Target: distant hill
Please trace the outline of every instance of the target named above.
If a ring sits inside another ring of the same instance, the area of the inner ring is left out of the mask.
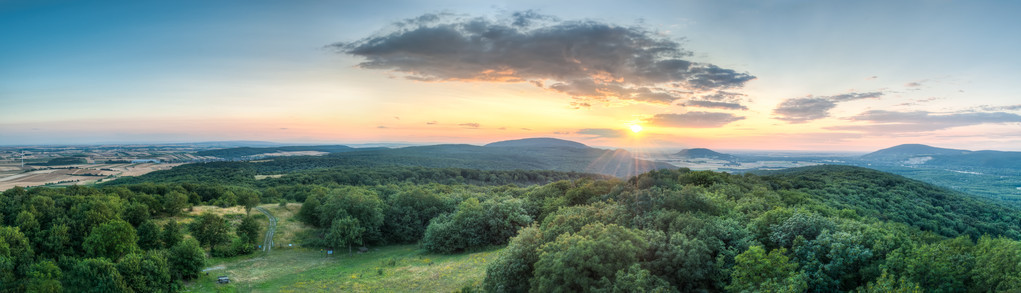
[[[485,145],[487,147],[561,147],[584,148],[590,148],[586,145],[572,141],[553,138],[524,138],[526,139],[509,140],[490,143]]]
[[[320,146],[292,146],[270,147],[241,147],[201,151],[194,153],[200,156],[210,156],[228,159],[240,158],[272,153],[285,152],[310,151],[314,151],[330,153],[346,152],[365,149],[357,149],[342,145],[322,145]]]
[[[676,168],[669,164],[635,159],[632,153],[625,150],[608,150],[588,147],[583,144],[571,141],[548,138],[538,138],[496,142],[482,146],[459,144],[452,144],[410,147],[370,151],[360,151],[332,154],[326,157],[361,161],[359,164],[378,165],[415,166],[438,168],[463,168],[485,170],[539,170],[570,171],[601,174],[621,177],[630,176],[656,169]],[[287,158],[280,158],[275,160],[283,162]]]
[[[940,155],[960,155],[970,153],[970,151],[964,150],[941,148],[920,144],[904,144],[880,150],[862,156],[861,159],[872,160],[878,160],[895,161],[902,160],[914,157]]]
[[[738,158],[732,155],[716,152],[709,149],[703,148],[694,148],[690,149],[685,149],[678,152],[673,155],[686,158],[693,159],[701,158],[708,159],[712,159],[734,161],[738,159]]]
[[[267,174],[326,168],[343,167],[414,166],[432,168],[459,168],[483,170],[543,170],[592,173],[622,177],[631,176],[652,170],[670,168],[677,168],[669,164],[637,159],[627,150],[609,150],[589,147],[577,142],[550,138],[532,138],[497,142],[481,146],[462,144],[447,144],[398,148],[356,149],[346,149],[340,146],[324,156],[274,157],[265,162],[251,164],[258,172]],[[312,147],[240,148],[197,153],[199,155],[234,156],[258,154],[279,151],[313,150],[328,151],[327,149]]]
[[[995,151],[975,151],[941,148],[918,144],[903,144],[864,155],[860,158],[864,161],[880,163],[889,163],[901,165],[923,166],[953,168],[982,168],[1005,169],[1021,169],[1021,152]]]

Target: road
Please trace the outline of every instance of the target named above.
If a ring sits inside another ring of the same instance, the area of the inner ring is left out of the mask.
[[[277,222],[277,218],[276,218],[268,211],[261,207],[256,207],[257,211],[258,210],[267,216],[269,220],[269,226],[265,234],[265,238],[263,246],[263,251],[267,252],[271,251],[273,243],[273,237],[275,230]]]

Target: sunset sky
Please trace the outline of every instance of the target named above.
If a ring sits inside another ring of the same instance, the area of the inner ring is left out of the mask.
[[[187,142],[245,140],[303,143],[480,143],[528,137],[557,137],[607,147],[705,147],[717,149],[829,150],[869,151],[904,143],[921,143],[951,148],[1021,150],[1021,17],[1021,1],[358,1],[0,1],[0,145]],[[644,129],[636,134],[629,130],[635,123]]]

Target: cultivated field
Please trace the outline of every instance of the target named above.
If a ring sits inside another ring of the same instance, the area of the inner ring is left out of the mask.
[[[150,172],[169,169],[181,165],[181,163],[167,164],[153,164],[149,163],[133,164],[122,163],[118,164],[86,164],[62,166],[29,166],[21,167],[20,163],[9,163],[0,165],[0,192],[18,186],[24,187],[45,186],[61,186],[91,184],[107,181],[123,176],[139,176]]]

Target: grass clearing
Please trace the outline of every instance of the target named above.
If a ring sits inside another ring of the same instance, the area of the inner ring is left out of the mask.
[[[311,228],[295,218],[302,205],[293,203],[281,208],[277,203],[260,205],[279,219],[273,241],[281,246],[266,254],[260,250],[251,255],[228,258],[210,258],[206,268],[223,267],[212,270],[187,284],[187,290],[194,292],[451,292],[482,281],[487,263],[495,258],[500,248],[493,248],[477,252],[452,255],[433,254],[420,249],[417,245],[398,245],[372,248],[369,252],[349,255],[346,250],[335,251],[334,256],[327,256],[325,250],[297,247],[301,237],[309,232]],[[208,212],[222,215],[243,214],[243,209],[202,206],[189,213],[190,218]],[[216,283],[216,278],[221,275],[230,276],[232,283],[223,285]],[[257,217],[265,233],[267,217]],[[294,243],[296,247],[287,247],[287,243]]]
[[[244,257],[212,260],[208,267],[223,266],[223,269],[210,271],[189,285],[190,291],[199,292],[233,291],[238,292],[449,292],[458,290],[465,286],[481,283],[487,263],[495,258],[501,248],[494,248],[478,252],[452,255],[432,254],[419,249],[417,245],[383,246],[362,254],[349,255],[345,252],[335,251],[335,256],[327,256],[323,250],[299,248],[293,249],[282,248],[266,254],[261,252]],[[216,285],[216,276],[227,275],[233,282],[229,285]]]

